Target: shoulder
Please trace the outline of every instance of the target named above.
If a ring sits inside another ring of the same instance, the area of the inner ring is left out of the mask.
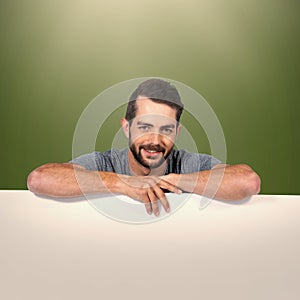
[[[182,149],[178,150],[173,150],[171,157],[171,160],[176,161],[177,164],[180,164],[181,173],[194,172],[205,170],[209,170],[210,169],[216,165],[221,163],[221,161],[209,154],[197,153],[190,152],[186,150]]]
[[[82,166],[88,170],[92,170],[105,171],[116,172],[120,173],[123,172],[122,166],[126,166],[127,157],[128,153],[128,149],[121,149],[123,150],[115,149],[111,149],[104,152],[95,152],[84,154],[75,158],[70,161],[70,163],[77,164]]]
[[[96,151],[89,153],[84,154],[72,159],[70,162],[78,160],[82,160],[99,159],[104,159],[108,158],[108,159],[112,158],[116,158],[118,157],[122,158],[127,156],[128,150],[129,149],[121,149],[123,150],[115,149],[111,149],[104,152],[98,152]]]
[[[96,152],[92,152],[90,153],[86,153],[81,155],[74,158],[70,161],[69,162],[73,164],[77,164],[82,166],[83,167],[88,170],[97,170],[97,166],[104,158],[104,153]]]
[[[198,153],[190,152],[186,150],[182,149],[178,150],[174,149],[172,153],[172,155],[175,159],[190,160],[197,160],[204,161],[214,159],[220,162],[220,161],[211,155],[202,153]]]

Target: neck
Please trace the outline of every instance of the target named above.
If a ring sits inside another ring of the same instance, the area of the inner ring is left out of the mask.
[[[163,164],[156,168],[150,169],[152,168],[147,168],[140,164],[134,157],[131,151],[129,149],[128,154],[129,164],[130,170],[132,175],[137,176],[152,176],[150,175],[156,176],[160,176],[164,175],[166,166],[166,160]]]

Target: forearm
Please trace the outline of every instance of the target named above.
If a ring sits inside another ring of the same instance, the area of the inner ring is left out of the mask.
[[[201,195],[212,198],[223,200],[237,200],[246,198],[259,192],[260,188],[260,178],[249,166],[241,164],[237,165],[220,167],[210,170],[187,174],[173,174],[167,175],[165,179],[174,183],[178,187],[184,191]]]
[[[91,194],[113,192],[117,192],[119,180],[118,179],[119,175],[114,173],[93,171],[89,171],[81,167],[67,163],[59,164],[53,163],[55,164],[47,164],[38,168],[29,174],[27,182],[29,190],[35,193],[55,197],[71,197],[80,196],[84,194]]]

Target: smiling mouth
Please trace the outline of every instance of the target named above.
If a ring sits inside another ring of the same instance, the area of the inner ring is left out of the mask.
[[[160,147],[141,147],[141,152],[143,153],[147,156],[154,157],[159,155],[163,153],[164,151],[165,150]]]
[[[147,155],[154,156],[158,155],[162,153],[161,151],[149,150],[147,150],[143,148],[140,150]]]

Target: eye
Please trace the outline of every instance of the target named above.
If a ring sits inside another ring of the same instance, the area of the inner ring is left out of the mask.
[[[146,132],[150,130],[150,126],[146,125],[142,125],[138,126],[138,129],[143,132]]]
[[[163,134],[168,135],[172,134],[173,133],[173,129],[169,128],[164,128],[161,130]]]

